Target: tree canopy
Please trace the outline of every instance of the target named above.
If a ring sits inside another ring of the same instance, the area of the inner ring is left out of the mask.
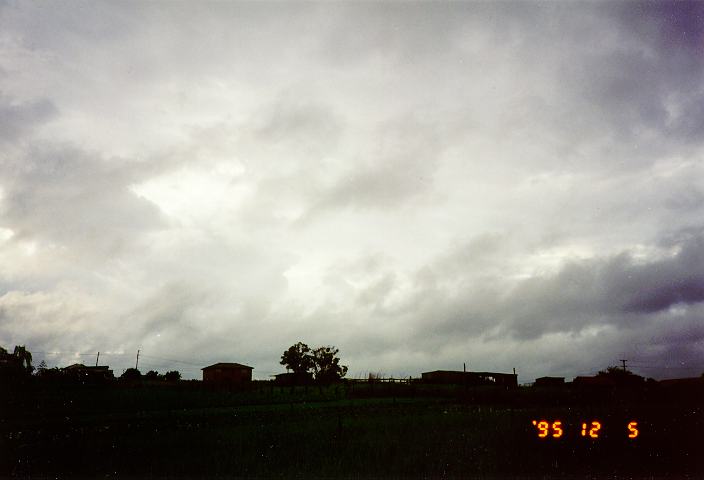
[[[316,381],[320,383],[329,383],[338,381],[347,374],[347,366],[340,365],[339,350],[333,346],[325,346],[319,347],[313,350],[307,345],[301,342],[298,342],[283,353],[280,363],[297,375],[305,375],[312,372]]]
[[[337,355],[340,350],[332,346],[323,346],[312,351],[312,362],[316,381],[323,383],[331,383],[339,380],[346,375],[348,367],[340,364],[340,359]]]
[[[312,362],[312,358],[310,354],[311,350],[307,345],[299,341],[298,343],[290,347],[282,355],[280,363],[293,372],[297,374],[304,374],[311,370],[313,366]]]
[[[141,373],[138,369],[134,368],[129,368],[124,371],[124,372],[120,377],[121,380],[138,380],[142,377]]]

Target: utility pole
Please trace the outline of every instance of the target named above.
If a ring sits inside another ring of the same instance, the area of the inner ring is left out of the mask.
[[[99,362],[99,358],[100,352],[97,352],[96,362],[95,366],[97,367]]]
[[[466,373],[466,363],[467,362],[463,363],[463,372]]]
[[[620,359],[620,361],[622,362],[623,368],[624,373],[626,370],[626,365],[627,359]]]
[[[140,350],[138,349],[137,353],[135,369],[138,369],[138,362],[139,360]]]

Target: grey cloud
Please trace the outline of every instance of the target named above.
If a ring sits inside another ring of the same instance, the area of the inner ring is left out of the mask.
[[[687,0],[679,2],[635,2],[628,4],[618,4],[619,16],[629,29],[639,34],[644,41],[655,43],[663,50],[669,50],[671,55],[677,55],[682,50],[691,53],[701,50],[701,42],[704,38],[704,6],[698,1]]]
[[[15,290],[0,295],[0,337],[3,343],[26,344],[36,349],[37,345],[50,350],[63,345],[81,349],[89,345],[102,344],[105,340],[99,329],[94,328],[105,318],[101,316],[99,303],[79,292],[73,291],[69,288],[59,288],[52,291],[42,291],[30,292]],[[57,339],[57,331],[61,331],[61,339]]]
[[[282,93],[283,98],[269,107],[268,112],[260,114],[262,118],[252,118],[254,125],[252,129],[254,138],[265,146],[272,144],[286,143],[286,147],[300,149],[309,147],[313,144],[325,146],[325,150],[332,148],[342,132],[341,118],[329,107],[313,100],[295,99],[291,98],[296,92]]]
[[[107,160],[72,147],[38,143],[15,158],[9,157],[2,160],[3,173],[0,182],[4,193],[1,205],[2,225],[15,231],[15,240],[37,239],[77,249],[73,253],[78,257],[119,253],[122,248],[134,244],[142,232],[156,229],[163,225],[163,220],[155,206],[137,196],[128,189],[140,176],[142,165],[118,159]]]
[[[434,174],[443,151],[433,125],[426,124],[412,119],[393,119],[393,121],[379,123],[369,151],[354,152],[350,167],[344,167],[343,171],[331,185],[320,189],[307,215],[310,216],[336,207],[371,208],[384,208],[395,207],[425,196],[432,191]]]
[[[674,305],[704,302],[704,240],[699,238],[684,245],[681,250],[674,258],[663,260],[640,266],[632,266],[610,278],[607,283],[613,290],[622,289],[624,301],[623,310],[627,312],[648,313],[664,310]]]
[[[280,351],[296,341],[338,344],[353,370],[407,370],[414,375],[426,368],[458,365],[465,356],[490,368],[509,368],[519,362],[537,373],[579,371],[639,342],[649,362],[701,360],[699,319],[704,303],[699,152],[702,142],[701,4],[685,3],[466,3],[430,4],[216,4],[206,10],[192,5],[74,3],[57,8],[15,3],[2,8],[0,136],[7,147],[0,165],[1,204],[0,229],[0,259],[3,263],[0,338],[30,344],[142,349],[156,356],[255,362],[256,371],[277,370]],[[155,201],[167,202],[187,189],[186,203],[163,212],[129,188],[151,179]],[[32,257],[21,250],[29,239],[53,248]],[[103,326],[122,327],[112,346]],[[641,256],[651,250],[679,252],[665,257]],[[216,194],[196,199],[213,184]],[[55,306],[63,299],[76,309]],[[106,152],[125,152],[126,160]]]
[[[58,115],[58,111],[52,102],[46,99],[22,103],[14,101],[0,96],[0,140],[8,142],[10,141],[15,142],[49,119],[54,118]]]
[[[704,15],[704,9],[700,2],[632,2],[612,5],[621,38],[621,43],[612,45],[610,50],[577,57],[573,66],[568,68],[566,78],[577,86],[577,91],[585,95],[585,100],[598,106],[596,111],[608,122],[609,127],[643,147],[642,132],[644,128],[654,130],[658,135],[649,147],[656,147],[658,142],[669,144],[672,149],[681,147],[671,142],[672,136],[698,144],[702,142],[701,119],[702,91],[700,87],[704,72],[704,60],[694,52],[694,45],[700,46],[704,35],[701,19]],[[641,156],[649,154],[648,150],[640,148]]]
[[[646,328],[653,323],[654,315],[665,315],[671,307],[693,308],[704,303],[704,243],[700,237],[689,238],[675,255],[657,260],[636,261],[628,252],[612,257],[599,257],[578,262],[569,262],[556,273],[522,280],[509,280],[506,276],[509,263],[498,260],[504,271],[488,275],[479,255],[475,264],[465,254],[482,242],[481,237],[470,242],[467,247],[458,247],[453,254],[440,257],[434,262],[416,272],[413,292],[402,309],[378,311],[379,315],[398,316],[411,314],[404,324],[412,326],[411,337],[427,346],[471,338],[498,339],[508,335],[516,339],[529,340],[557,333],[577,334],[591,327],[612,326],[617,329]],[[373,292],[383,284],[383,295],[388,295],[393,286],[381,276],[379,285],[369,284]],[[455,271],[451,259],[460,262],[465,274]],[[676,323],[669,326],[677,332]],[[472,268],[481,268],[475,273]]]
[[[672,257],[643,263],[635,262],[627,253],[608,259],[597,259],[569,264],[554,276],[531,279],[523,282],[510,292],[507,302],[500,311],[509,319],[505,327],[524,339],[557,331],[578,331],[590,325],[612,324],[616,326],[647,322],[647,318],[634,315],[660,312],[677,305],[697,304],[704,301],[704,244],[699,237],[681,246],[681,251]]]

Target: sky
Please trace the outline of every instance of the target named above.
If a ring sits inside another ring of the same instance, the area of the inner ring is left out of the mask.
[[[704,366],[704,3],[576,2],[259,2],[4,2],[0,3],[0,346],[23,345],[50,366],[95,362],[96,354],[119,375],[140,357],[139,370],[180,370],[185,378],[200,378],[200,368],[219,361],[253,365],[255,379],[282,372],[281,353],[296,342],[337,347],[350,375],[419,376],[421,372],[442,369],[509,372],[516,367],[520,384],[545,375],[570,377],[592,374],[624,359],[635,373],[658,379],[701,375]]]

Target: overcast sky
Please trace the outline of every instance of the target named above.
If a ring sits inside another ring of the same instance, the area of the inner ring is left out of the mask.
[[[522,383],[543,375],[571,376],[593,373],[626,358],[636,373],[655,378],[695,376],[704,368],[704,3],[458,3],[322,3],[72,2],[3,2],[0,7],[0,346],[24,345],[51,366],[95,362],[94,352],[119,375],[141,349],[140,370],[180,370],[188,378],[200,378],[199,368],[220,360],[253,365],[255,379],[281,372],[280,354],[294,342],[337,346],[352,377],[376,373],[403,377],[441,368],[517,372]]]

